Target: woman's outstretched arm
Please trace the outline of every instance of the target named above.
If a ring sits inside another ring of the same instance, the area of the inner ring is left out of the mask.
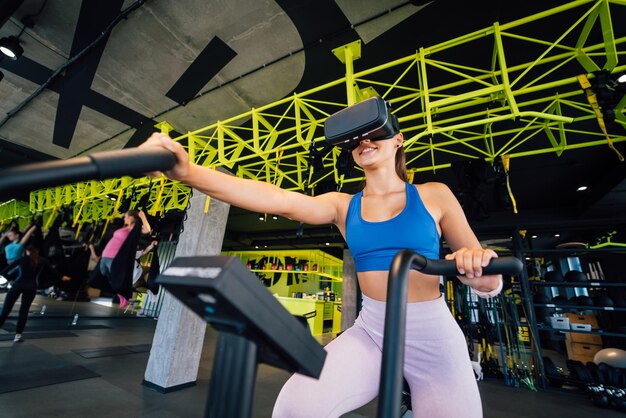
[[[155,133],[140,147],[160,147],[170,150],[176,156],[177,162],[174,168],[165,173],[168,177],[187,184],[210,196],[228,203],[254,212],[275,214],[310,224],[328,224],[337,223],[338,215],[338,193],[328,193],[314,197],[295,192],[284,190],[279,187],[265,182],[240,178],[194,164],[189,162],[189,156],[178,142],[173,141],[165,134]],[[149,173],[154,176],[160,173]]]

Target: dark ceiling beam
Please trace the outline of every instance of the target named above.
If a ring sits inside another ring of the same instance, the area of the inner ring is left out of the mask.
[[[598,231],[612,229],[626,229],[626,213],[619,216],[610,218],[602,217],[595,218],[575,217],[552,211],[535,211],[530,213],[520,214],[514,217],[507,214],[493,214],[488,220],[477,222],[470,222],[471,227],[479,237],[500,236],[504,234],[512,232],[516,229],[527,230],[534,233],[561,233],[569,231]]]
[[[82,54],[80,65],[73,65],[66,68],[64,79],[64,83],[59,83],[59,96],[53,134],[53,143],[64,148],[69,148],[74,135],[83,106],[83,98],[93,82],[101,58],[103,54],[111,32],[106,30],[108,25],[119,15],[123,4],[123,0],[110,0],[106,2],[83,2],[81,6],[78,21],[74,32],[74,36],[70,52],[70,60]],[[86,49],[90,53],[83,54]]]
[[[23,2],[23,0],[0,0],[0,27],[4,25],[15,12],[19,8]]]
[[[8,140],[0,137],[0,155],[7,154],[17,157],[19,160],[14,162],[5,158],[7,164],[1,167],[8,167],[12,165],[18,165],[23,163],[19,161],[20,159],[29,162],[40,162],[44,161],[57,160],[58,158],[31,148],[25,147]]]
[[[4,116],[0,121],[0,127],[4,126],[8,121],[23,109],[44,90],[49,88],[52,89],[52,85],[62,79],[61,75],[69,68],[76,63],[80,63],[82,57],[88,54],[99,45],[102,39],[105,39],[108,35],[119,22],[128,17],[128,15],[140,7],[146,0],[137,0],[116,16],[116,18],[100,33],[98,37],[86,47],[74,55],[62,65],[53,71],[44,68],[50,74],[43,83],[39,82],[37,89]],[[21,70],[23,59],[16,61],[20,64],[16,66],[16,70]],[[5,64],[4,61],[0,63],[1,66],[10,70],[11,66]],[[18,72],[12,71],[18,75],[23,76]]]

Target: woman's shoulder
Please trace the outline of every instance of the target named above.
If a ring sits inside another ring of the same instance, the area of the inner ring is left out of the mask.
[[[427,193],[433,195],[444,196],[448,196],[452,195],[452,191],[446,184],[439,182],[425,182],[427,183],[415,184],[420,194]]]

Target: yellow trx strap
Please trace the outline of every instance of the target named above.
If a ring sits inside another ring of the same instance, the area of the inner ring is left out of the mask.
[[[507,190],[513,206],[513,210],[516,215],[518,212],[515,199],[510,185],[509,174],[510,160],[510,156],[506,155],[502,155],[502,160],[503,166],[505,173]]]
[[[74,223],[73,221],[72,227],[76,227],[76,226],[78,223],[84,207],[86,203],[86,199],[83,199],[82,203],[77,214],[74,219]]]
[[[56,206],[50,214],[44,227],[44,230],[49,230],[49,229],[54,218],[54,216],[58,210],[58,206],[57,208]]]
[[[454,296],[453,292],[454,292],[453,284],[451,280],[450,280],[446,282],[446,283],[448,298],[448,304],[449,302],[451,312],[453,316],[456,316],[455,308],[454,303]]]
[[[586,94],[587,99],[595,114],[599,125],[607,140],[608,145],[617,155],[620,161],[623,162],[624,158],[622,154],[616,149],[611,138],[608,134],[605,124],[603,115],[601,109],[597,100],[596,94],[593,90],[590,82],[585,74],[579,74],[577,78],[582,88]]]
[[[125,189],[121,189],[118,194],[118,195],[117,199],[115,203],[113,212],[111,216],[114,216],[117,212],[121,204],[123,197],[124,197]]]
[[[408,183],[412,184],[414,179],[415,171],[413,170],[409,170],[407,171]]]
[[[75,235],[75,239],[78,239],[80,232],[83,226],[83,225],[82,221],[78,226],[78,228],[76,230]],[[75,225],[74,223],[73,227]]]

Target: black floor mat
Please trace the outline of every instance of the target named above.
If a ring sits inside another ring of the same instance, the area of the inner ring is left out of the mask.
[[[61,383],[78,380],[99,377],[100,375],[84,367],[80,366],[70,365],[26,372],[0,373],[0,394]]]
[[[26,343],[13,344],[9,347],[0,347],[0,393],[4,393],[39,387],[96,377],[100,375],[82,366],[74,365],[46,351]]]
[[[111,327],[103,325],[97,324],[82,324],[72,325],[69,323],[58,323],[50,324],[46,323],[41,325],[31,325],[27,324],[25,331],[30,331],[35,332],[39,331],[62,330],[77,330],[100,329],[110,329]],[[16,328],[16,323],[4,323],[3,329],[9,332],[15,332]]]
[[[128,349],[134,353],[138,353],[149,352],[151,349],[151,344],[140,344],[142,345],[124,346]]]
[[[24,332],[23,337],[24,340],[36,339],[51,338],[76,337],[79,336],[78,335],[68,331],[53,331],[49,332]],[[11,341],[15,338],[13,334],[4,334],[0,336],[0,341]]]
[[[141,353],[150,351],[151,344],[142,344],[144,345],[108,347],[91,349],[71,350],[77,354],[84,358],[90,359],[97,358],[129,354]]]

